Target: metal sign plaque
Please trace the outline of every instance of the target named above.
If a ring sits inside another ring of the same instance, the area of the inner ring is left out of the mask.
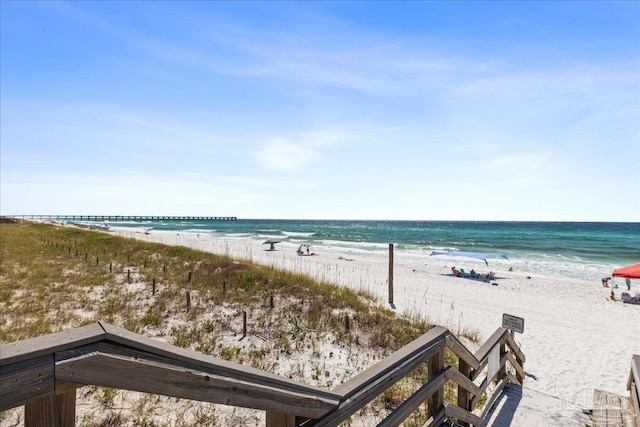
[[[519,333],[523,333],[524,329],[524,318],[519,317],[511,315],[504,313],[502,320],[502,327]]]

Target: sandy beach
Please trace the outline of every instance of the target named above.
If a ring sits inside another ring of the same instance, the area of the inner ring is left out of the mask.
[[[497,279],[490,282],[454,277],[451,272],[451,266],[487,273],[490,267],[471,262],[446,260],[434,257],[425,259],[423,263],[408,262],[398,253],[394,258],[394,310],[414,316],[426,317],[433,323],[447,327],[454,332],[465,329],[479,332],[481,344],[501,325],[503,312],[525,318],[524,333],[515,336],[526,356],[525,370],[527,375],[521,396],[506,396],[499,404],[515,406],[515,410],[503,411],[502,418],[493,420],[493,425],[583,425],[586,419],[583,410],[591,409],[593,392],[595,388],[627,396],[626,386],[632,355],[640,353],[640,307],[608,300],[610,289],[592,281],[581,280],[578,271],[575,279],[540,276],[523,271],[493,270]],[[284,243],[276,245],[276,251],[268,251],[268,246],[247,240],[223,239],[204,234],[114,229],[114,234],[146,241],[185,246],[298,273],[358,290],[367,290],[378,297],[382,305],[388,306],[388,257],[356,256],[330,251],[317,252],[312,256],[297,256],[295,245]],[[622,283],[616,291],[618,298],[624,287]]]

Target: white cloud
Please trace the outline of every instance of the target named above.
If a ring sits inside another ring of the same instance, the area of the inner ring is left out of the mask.
[[[300,169],[309,163],[316,153],[308,146],[294,143],[287,139],[279,137],[269,140],[258,150],[253,153],[256,159],[264,168],[273,170],[286,171],[292,171]]]

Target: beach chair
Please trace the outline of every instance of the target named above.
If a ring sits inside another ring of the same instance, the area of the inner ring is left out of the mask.
[[[471,277],[469,273],[465,272],[465,270],[461,268],[460,271],[460,272],[463,278],[464,277]]]

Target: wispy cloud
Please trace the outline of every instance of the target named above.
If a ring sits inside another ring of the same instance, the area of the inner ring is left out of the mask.
[[[264,168],[268,169],[284,171],[290,171],[297,170],[308,164],[310,160],[314,157],[315,153],[312,149],[307,146],[302,146],[284,138],[275,138],[264,143],[260,149],[256,150],[253,154],[256,159]]]

